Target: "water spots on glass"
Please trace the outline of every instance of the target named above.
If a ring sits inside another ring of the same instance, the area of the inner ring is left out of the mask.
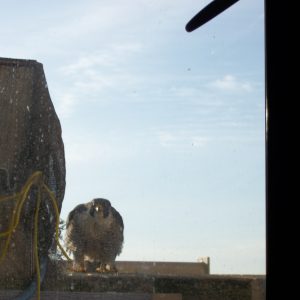
[[[40,138],[40,142],[43,143],[44,141],[44,134],[42,133]]]

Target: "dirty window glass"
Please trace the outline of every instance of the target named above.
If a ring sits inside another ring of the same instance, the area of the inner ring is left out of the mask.
[[[217,17],[191,33],[185,31],[185,24],[210,1],[157,1],[38,1],[12,1],[1,1],[0,88],[0,198],[1,217],[0,222],[0,271],[0,299],[7,299],[25,290],[36,275],[36,257],[40,261],[41,299],[51,296],[51,291],[56,291],[57,297],[67,297],[79,292],[84,299],[106,295],[110,300],[112,291],[135,299],[160,299],[160,295],[167,294],[173,299],[186,299],[185,294],[200,295],[197,287],[202,278],[220,278],[226,283],[226,276],[240,274],[247,282],[254,278],[265,278],[265,186],[264,11],[263,1],[240,0]],[[56,229],[62,246],[73,261],[69,262],[63,252],[55,246]],[[252,295],[246,286],[235,288],[233,294],[244,293],[243,300]],[[18,232],[19,222],[23,232],[10,235],[9,230]],[[47,256],[51,260],[45,265],[42,258]],[[185,281],[186,291],[179,290]],[[25,262],[20,263],[18,254]]]

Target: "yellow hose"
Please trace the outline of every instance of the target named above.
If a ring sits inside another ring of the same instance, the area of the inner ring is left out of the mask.
[[[22,209],[25,202],[32,187],[32,186],[36,186],[38,188],[36,208],[34,218],[34,255],[35,267],[37,275],[37,299],[40,299],[40,286],[41,282],[40,277],[40,267],[38,251],[38,227],[39,211],[42,200],[42,193],[44,190],[49,197],[54,210],[56,218],[55,235],[56,242],[62,253],[70,262],[71,260],[61,245],[59,241],[59,210],[57,205],[57,201],[54,194],[44,182],[42,172],[36,170],[29,178],[24,185],[20,192],[13,195],[5,196],[0,196],[0,202],[10,200],[16,202],[15,206],[13,210],[11,218],[8,229],[4,232],[0,232],[0,238],[6,237],[2,253],[0,255],[0,264],[5,257],[7,253],[12,236],[16,229],[19,223]]]
[[[34,257],[36,269],[37,279],[37,298],[40,299],[40,268],[38,250],[38,224],[39,210],[41,202],[41,188],[39,185],[38,190],[38,197],[36,206],[36,210],[34,218]]]

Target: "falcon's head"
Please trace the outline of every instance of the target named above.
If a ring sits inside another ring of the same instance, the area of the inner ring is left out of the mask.
[[[105,219],[109,216],[111,208],[111,204],[110,201],[102,198],[95,198],[97,199],[93,199],[92,202],[89,213],[90,213],[91,216],[95,218]]]

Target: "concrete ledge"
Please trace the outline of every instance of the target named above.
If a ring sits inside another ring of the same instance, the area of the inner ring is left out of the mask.
[[[61,264],[57,265],[50,265],[44,282],[42,286],[42,300],[51,299],[61,300],[68,299],[102,299],[113,300],[122,299],[145,300],[253,300],[265,300],[265,276],[259,275],[209,275],[181,276],[177,274],[170,275],[132,274],[125,273],[113,274],[85,273],[77,273],[67,272],[65,268],[61,269]],[[5,299],[10,299],[23,289],[16,281],[12,282],[7,281],[5,286],[3,281],[0,284],[0,300]]]

